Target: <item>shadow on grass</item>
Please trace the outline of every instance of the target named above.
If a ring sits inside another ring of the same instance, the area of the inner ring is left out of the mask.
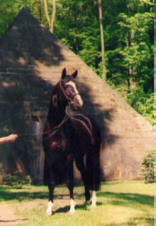
[[[101,202],[100,198],[105,199],[105,203],[107,204],[108,203],[113,205],[124,206],[132,206],[138,204],[143,205],[147,205],[151,207],[153,207],[154,203],[154,199],[152,196],[148,195],[133,193],[123,193],[105,192],[98,192],[97,195],[98,197]],[[13,188],[6,187],[0,186],[0,201],[7,201],[11,200],[22,201],[38,199],[48,199],[48,190],[46,191],[29,191],[17,190],[13,191]],[[69,192],[65,193],[62,189],[62,193],[60,193],[61,191],[55,193],[54,196],[55,199],[60,199],[69,198]],[[84,198],[84,192],[78,193],[75,192],[75,199],[80,199]]]
[[[39,199],[44,199],[48,200],[49,193],[47,192],[49,191],[45,192],[44,191],[42,192],[26,192],[20,191],[22,192],[18,191],[14,192],[2,190],[0,190],[0,202],[3,201],[15,200],[18,201],[25,201]],[[55,194],[54,195],[54,199],[63,199],[67,197],[69,200],[70,198],[70,197],[68,193],[60,194],[61,193],[57,193]],[[74,194],[75,199],[81,199],[85,197],[84,194],[85,193],[77,194],[75,192],[75,196]]]
[[[69,212],[70,206],[68,205],[69,206],[65,206],[58,209],[54,212],[54,214],[57,213],[62,213]],[[77,205],[76,205],[75,209],[78,210],[91,210],[89,209],[90,207],[91,206],[86,206],[84,202],[84,204],[79,205],[81,204]],[[97,206],[101,206],[102,204],[102,202],[97,202]]]
[[[69,212],[70,207],[68,204],[67,206],[61,207],[57,209],[54,213],[54,214],[59,213],[64,213]],[[84,205],[76,205],[76,210],[80,209],[81,210],[85,210],[86,208],[86,206]]]
[[[22,201],[38,199],[46,199],[47,201],[49,193],[47,188],[47,191],[40,191],[32,192],[31,190],[29,191],[23,191],[21,188],[21,190],[14,187],[4,186],[0,186],[0,201],[9,201],[11,200]],[[56,191],[56,193],[54,195],[54,199],[64,199],[65,197],[69,198],[69,193],[64,193],[62,189],[62,192],[62,193]],[[75,198],[78,199],[82,199],[80,198],[84,197],[84,193],[83,192],[78,194],[76,192],[75,194]],[[12,190],[17,189],[14,191]],[[65,188],[61,188],[63,189]]]
[[[108,198],[110,199],[109,204],[116,205],[125,205],[123,206],[139,204],[144,205],[148,205],[152,207],[153,207],[154,203],[154,198],[152,196],[140,194],[132,193],[122,193],[106,192],[100,192],[96,195],[98,195],[98,197]]]
[[[23,201],[35,199],[48,199],[48,192],[31,192],[33,193],[27,192],[22,192],[16,191],[18,192],[4,191],[0,191],[0,201],[8,201],[10,200]]]

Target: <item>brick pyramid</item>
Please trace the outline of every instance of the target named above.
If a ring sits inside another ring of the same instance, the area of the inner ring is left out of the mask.
[[[20,172],[30,173],[33,177],[35,181],[41,181],[43,172],[43,156],[40,131],[42,130],[49,106],[51,92],[54,86],[59,79],[63,68],[65,67],[69,70],[78,69],[79,73],[78,80],[81,93],[84,100],[84,106],[82,113],[89,114],[96,118],[101,128],[102,135],[101,154],[101,164],[103,171],[103,177],[106,179],[131,179],[138,178],[142,160],[146,154],[148,150],[154,149],[154,141],[152,127],[148,121],[147,121],[124,101],[117,92],[112,89],[109,85],[101,80],[92,69],[87,66],[81,59],[62,43],[30,14],[28,10],[22,9],[14,20],[6,33],[0,41],[0,130],[1,136],[13,132],[20,134],[19,138],[15,144],[9,144],[1,146],[0,157],[0,164],[3,172],[12,172],[16,169]]]

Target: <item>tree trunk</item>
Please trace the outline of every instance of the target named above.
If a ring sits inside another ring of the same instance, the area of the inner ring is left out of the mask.
[[[102,62],[103,67],[102,76],[103,79],[106,80],[106,73],[105,60],[105,56],[104,41],[104,34],[103,30],[102,15],[102,4],[101,0],[98,0],[99,15],[100,30],[101,38],[101,48]]]
[[[50,26],[50,19],[49,15],[48,10],[47,0],[44,0],[44,10],[45,14],[48,24],[49,28]]]
[[[128,86],[127,89],[128,93],[129,93],[134,90],[136,89],[136,68],[130,65],[128,67],[128,84],[127,82]],[[130,47],[131,45],[131,43],[134,38],[134,32],[130,32],[132,33],[127,33],[126,42],[127,47]]]
[[[56,12],[56,0],[52,0],[53,7],[52,10],[52,14],[50,22],[50,30],[53,34],[54,28],[54,24]]]
[[[53,34],[54,28],[54,24],[56,12],[56,0],[52,0],[52,12],[51,17],[50,19],[48,8],[47,0],[44,0],[44,10],[45,14],[48,24],[49,29]]]

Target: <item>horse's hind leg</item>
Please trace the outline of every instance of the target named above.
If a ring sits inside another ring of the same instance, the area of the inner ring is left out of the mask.
[[[52,216],[53,210],[53,205],[54,207],[53,200],[53,196],[55,185],[54,177],[53,172],[50,172],[49,175],[48,181],[49,195],[49,200],[48,205],[46,211],[46,215],[50,216],[51,214]]]
[[[68,162],[67,167],[67,184],[70,194],[70,208],[69,213],[71,214],[75,213],[75,207],[74,194],[73,192],[74,188],[73,173],[73,161],[72,157],[71,157]]]
[[[92,174],[92,190],[91,207],[96,207],[96,202],[97,200],[96,195],[96,191],[98,191],[100,187],[100,159],[99,148],[95,147],[94,150],[98,150],[94,152],[92,151],[91,159],[93,160],[89,162],[93,165],[91,167],[92,171],[91,176]]]
[[[91,197],[92,202],[91,203],[91,207],[96,207],[96,202],[97,200],[96,195],[96,191],[93,191],[92,194],[92,199]]]
[[[82,179],[84,183],[85,191],[85,196],[87,206],[89,203],[90,205],[90,190],[89,192],[90,188],[90,183],[88,175],[84,165],[83,159],[77,159],[76,161],[76,165],[81,174]]]

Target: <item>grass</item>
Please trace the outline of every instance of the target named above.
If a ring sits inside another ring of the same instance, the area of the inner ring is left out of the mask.
[[[55,212],[53,216],[47,217],[45,215],[45,211],[47,203],[48,192],[47,191],[47,187],[43,186],[24,186],[22,189],[12,188],[8,186],[0,186],[0,203],[1,207],[12,208],[16,218],[13,225],[26,226],[47,226],[51,225],[56,226],[114,226],[137,225],[154,225],[153,216],[154,218],[153,203],[153,184],[145,184],[141,181],[122,181],[118,182],[107,182],[102,184],[101,191],[97,193],[98,199],[98,203],[97,208],[92,210],[88,208],[86,210],[84,203],[83,186],[75,187],[75,198],[77,205],[75,215],[69,215],[68,211],[69,209],[69,201],[68,190],[64,187],[59,187],[55,189]],[[8,225],[4,221],[2,225]]]

